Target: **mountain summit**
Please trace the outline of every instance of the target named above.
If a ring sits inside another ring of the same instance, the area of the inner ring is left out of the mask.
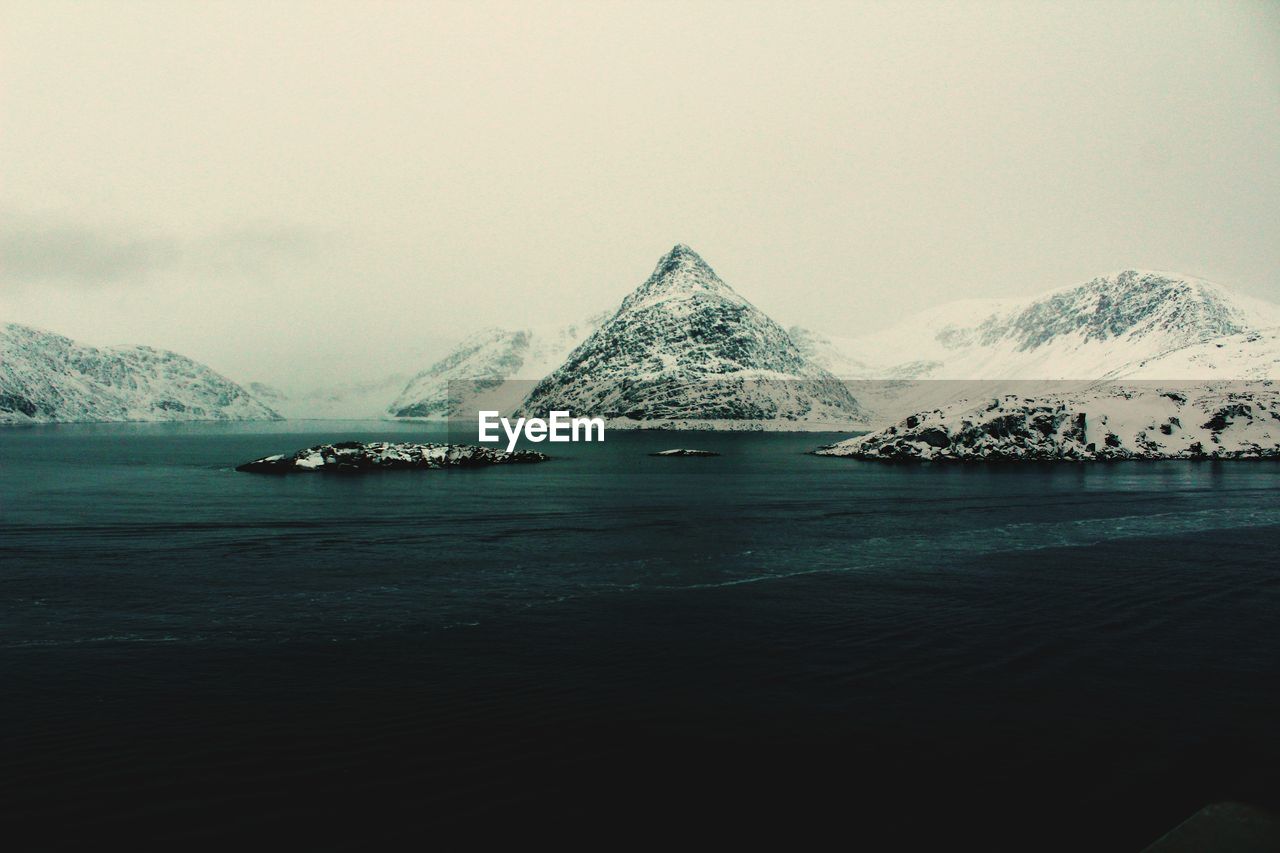
[[[649,425],[673,423],[783,421],[802,429],[804,424],[861,422],[861,408],[841,383],[805,358],[785,330],[729,287],[695,251],[681,243],[661,258],[649,278],[624,299],[617,312],[579,346],[563,364],[535,387],[522,406],[523,413],[542,415],[553,409]]]
[[[620,310],[636,310],[652,301],[698,297],[717,297],[733,303],[748,304],[742,298],[720,279],[711,267],[692,249],[684,244],[678,244],[659,260],[653,272],[647,280],[623,300]]]
[[[1075,336],[1082,343],[1126,339],[1133,341],[1149,337],[1159,337],[1161,346],[1183,346],[1245,331],[1255,320],[1255,315],[1266,312],[1263,306],[1202,279],[1152,271],[1126,270],[1113,275],[1098,277],[1084,284],[1053,291],[1001,319],[993,318],[981,328],[980,342],[989,345],[1003,338],[1016,340],[1019,350],[1030,350],[1064,336]]]

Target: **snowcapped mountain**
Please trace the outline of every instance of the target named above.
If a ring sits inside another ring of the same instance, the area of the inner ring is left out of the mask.
[[[1129,270],[1050,292],[1030,300],[966,300],[937,306],[879,333],[860,337],[822,339],[823,346],[815,346],[811,357],[845,369],[836,374],[848,379],[885,379],[889,378],[1085,380],[1126,374],[1126,370],[1177,350],[1219,338],[1280,324],[1280,306],[1245,297],[1201,279],[1168,273]]]
[[[12,323],[0,325],[0,423],[33,423],[111,421],[166,421],[279,419],[276,413],[244,389],[204,365],[176,353],[144,346],[96,348],[82,345],[60,335]]]
[[[1230,458],[1280,458],[1280,392],[1269,383],[1222,382],[1174,389],[1148,385],[1103,386],[1063,393],[1040,393],[1031,398],[1013,394],[977,403],[964,402],[913,415],[892,426],[821,449],[818,454],[880,460],[964,461],[968,460],[1043,461],[1110,459]]]
[[[1201,279],[1168,273],[1128,270],[1025,300],[965,300],[936,306],[881,332],[856,338],[830,338],[800,329],[809,357],[846,379],[857,380],[851,390],[882,425],[912,412],[1008,392],[1013,379],[1024,396],[1035,392],[1024,379],[1047,383],[1044,392],[1061,393],[1063,380],[1082,390],[1103,380],[1134,378],[1182,380],[1200,378],[1243,379],[1280,377],[1276,333],[1259,331],[1280,323],[1280,306],[1246,297]]]
[[[625,299],[617,311],[529,393],[520,410],[521,414],[543,416],[553,408],[603,417],[620,426],[709,426],[813,428],[864,421],[864,413],[846,388],[828,372],[808,361],[786,331],[726,285],[691,248],[679,244],[660,260],[651,276]]]
[[[597,315],[584,321],[557,328],[528,328],[516,330],[489,328],[471,335],[435,364],[413,377],[386,410],[391,416],[401,418],[443,418],[455,412],[483,407],[509,412],[517,407],[532,383],[547,375],[589,334],[603,322],[607,315]]]

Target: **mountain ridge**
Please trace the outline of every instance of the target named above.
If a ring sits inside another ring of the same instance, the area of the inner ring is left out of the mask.
[[[281,416],[242,387],[203,364],[178,353],[143,345],[94,348],[57,333],[15,323],[2,323],[0,333],[0,423],[118,422],[139,421],[249,420],[277,420]]]
[[[842,379],[1009,379],[1082,380],[1122,374],[1124,369],[1191,345],[1280,324],[1280,307],[1203,279],[1166,272],[1130,269],[1055,289],[1025,299],[963,300],[934,306],[881,331],[855,337],[828,336],[801,329],[816,340],[815,356],[843,366],[866,364],[862,372],[844,371]],[[901,368],[912,362],[919,366],[912,372]]]

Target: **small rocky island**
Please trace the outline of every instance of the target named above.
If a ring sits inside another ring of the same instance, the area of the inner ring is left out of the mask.
[[[721,454],[712,451],[693,449],[676,448],[648,454],[651,456],[658,457],[715,457]]]
[[[1147,387],[1108,387],[1067,394],[1027,397],[1008,395],[978,403],[961,401],[933,411],[914,414],[897,424],[817,450],[815,454],[884,461],[981,462],[1162,460],[1167,459],[1280,459],[1280,393],[1267,382],[1243,391],[1243,383],[1222,383],[1218,386],[1176,390]]]
[[[265,457],[237,466],[236,471],[254,473],[281,474],[305,472],[352,472],[469,467],[503,464],[540,462],[550,458],[544,454],[523,450],[510,452],[471,445],[347,441],[310,447],[288,455],[280,454]]]

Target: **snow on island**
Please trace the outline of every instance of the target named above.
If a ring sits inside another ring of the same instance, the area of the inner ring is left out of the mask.
[[[300,450],[290,455],[280,454],[265,457],[237,466],[236,471],[278,474],[321,471],[354,472],[379,470],[431,469],[480,466],[498,464],[541,462],[549,458],[544,454],[525,450],[510,452],[470,445],[375,442],[365,443],[349,441],[332,444],[324,444]]]
[[[720,455],[719,453],[712,451],[693,449],[675,448],[649,454],[650,456],[661,457],[715,457]]]
[[[969,400],[911,416],[893,426],[818,449],[816,454],[888,461],[1069,461],[1145,459],[1237,459],[1280,458],[1280,390],[1265,382],[1244,392],[1236,382],[1194,389],[1171,390],[1114,386],[1060,394],[1045,394],[1032,397],[1008,395],[976,404]]]

